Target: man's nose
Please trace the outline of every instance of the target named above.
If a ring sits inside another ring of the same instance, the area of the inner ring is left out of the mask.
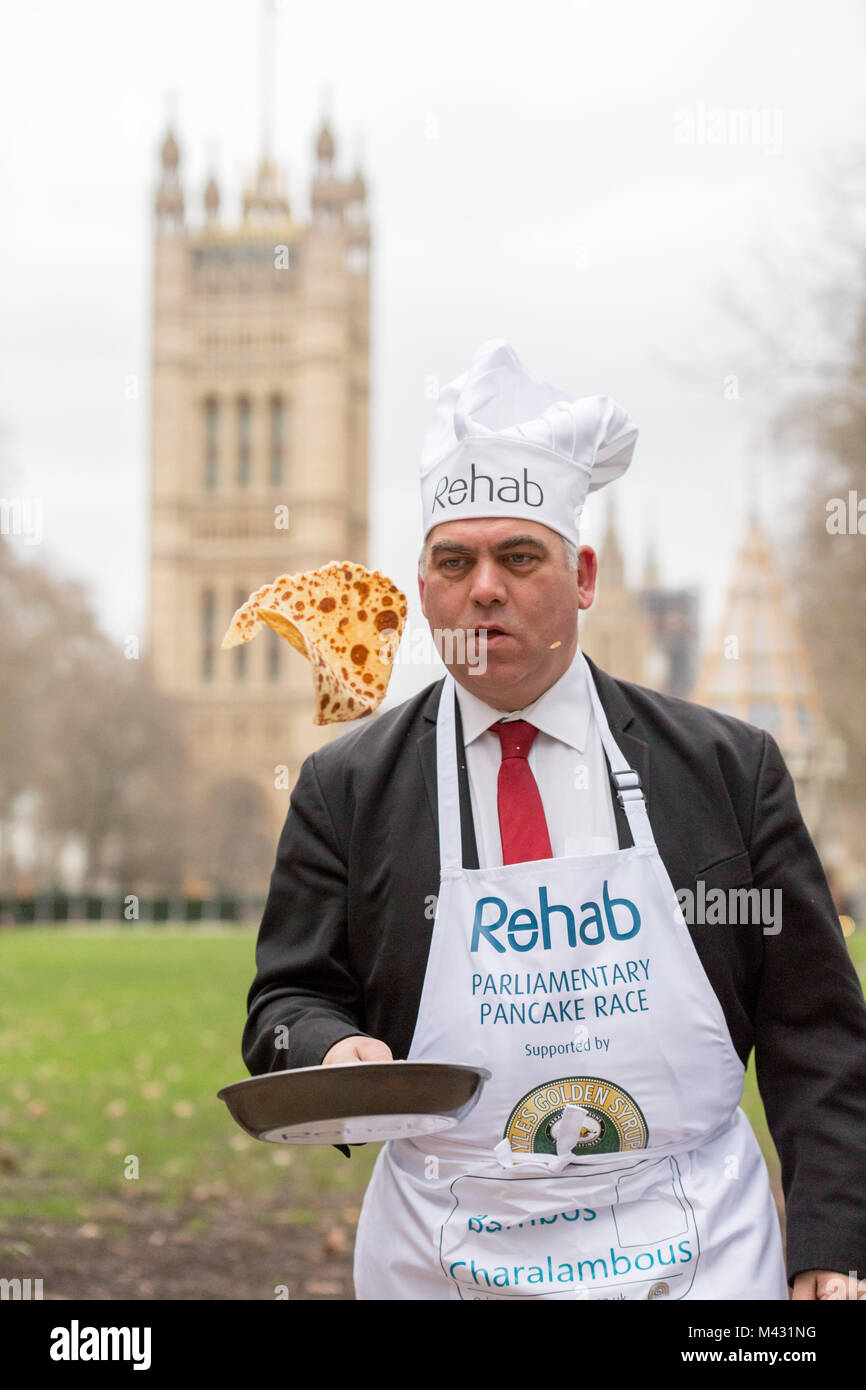
[[[473,569],[470,596],[473,601],[481,605],[488,605],[495,602],[504,602],[507,596],[502,569],[493,559],[479,559]]]

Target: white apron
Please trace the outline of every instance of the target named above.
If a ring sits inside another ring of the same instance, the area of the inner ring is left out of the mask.
[[[581,658],[595,718],[634,840],[632,848],[474,870],[462,868],[453,678],[446,677],[437,720],[437,774],[441,883],[425,978],[409,1059],[483,1065],[493,1072],[476,1107],[459,1125],[438,1135],[388,1142],[380,1152],[364,1199],[354,1252],[357,1299],[788,1299],[779,1225],[763,1157],[740,1103],[744,1074],[721,1007],[701,965],[655,842],[639,783],[613,739],[585,659]]]

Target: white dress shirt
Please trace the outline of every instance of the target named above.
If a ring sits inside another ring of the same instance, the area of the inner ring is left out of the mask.
[[[527,758],[540,792],[553,855],[566,857],[600,853],[619,848],[608,769],[580,663],[579,643],[572,664],[556,683],[523,710],[501,713],[456,682],[456,694],[460,709],[479,863],[480,868],[498,867],[503,863],[498,814],[497,783],[502,756],[499,736],[489,726],[499,720],[524,719],[539,728]]]

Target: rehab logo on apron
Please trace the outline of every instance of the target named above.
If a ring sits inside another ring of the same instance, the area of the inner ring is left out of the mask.
[[[642,1112],[629,1093],[608,1080],[586,1076],[570,1076],[550,1081],[528,1092],[519,1100],[508,1118],[503,1137],[508,1141],[513,1153],[557,1154],[557,1134],[566,1106],[579,1106],[584,1111],[579,1136],[570,1151],[577,1156],[595,1153],[608,1153],[647,1148],[648,1128]]]

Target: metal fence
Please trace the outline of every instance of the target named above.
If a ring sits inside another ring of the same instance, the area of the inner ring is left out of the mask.
[[[211,921],[244,925],[260,922],[265,902],[264,897],[248,898],[226,895],[205,899],[178,896],[96,895],[72,895],[56,892],[46,892],[27,897],[0,896],[0,925],[19,925],[53,923],[81,923],[85,922],[171,924]]]

